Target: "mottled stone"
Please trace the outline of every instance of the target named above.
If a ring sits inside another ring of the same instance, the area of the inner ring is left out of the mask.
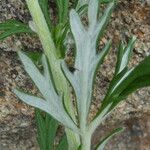
[[[34,109],[24,104],[13,95],[12,88],[19,87],[25,90],[33,93],[37,93],[37,90],[25,72],[17,56],[16,51],[19,49],[24,49],[30,51],[41,51],[42,48],[37,37],[24,34],[9,37],[5,40],[0,42],[0,149],[5,150],[39,150],[36,139],[36,128],[34,118]],[[116,48],[120,40],[127,42],[132,35],[136,35],[138,38],[133,51],[133,56],[129,67],[134,66],[146,56],[150,55],[150,8],[144,0],[131,0],[133,1],[125,0],[120,0],[115,9],[105,35],[100,42],[100,46],[106,43],[108,39],[112,39],[113,43],[111,51],[107,56],[97,75],[93,95],[94,96],[91,108],[91,112],[89,118],[90,119],[96,114],[106,93],[109,83],[113,76],[115,66],[117,50]],[[124,126],[126,128],[124,132],[118,136],[115,136],[106,147],[107,150],[149,150],[150,148],[150,108],[150,88],[144,88],[129,96],[127,100],[119,105],[108,118],[97,130],[93,139],[93,144],[97,143],[101,137],[116,127]],[[16,19],[27,23],[31,18],[29,14],[24,0],[13,0],[9,1],[5,0],[0,0],[0,23],[8,19]],[[71,61],[70,58],[67,59]]]

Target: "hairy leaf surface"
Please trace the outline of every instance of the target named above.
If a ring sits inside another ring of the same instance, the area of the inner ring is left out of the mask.
[[[66,112],[63,106],[62,100],[62,96],[57,95],[53,85],[47,62],[46,58],[43,54],[43,61],[42,61],[44,68],[44,74],[41,73],[30,59],[30,58],[25,55],[24,53],[20,52],[19,51],[19,56],[23,64],[26,71],[29,75],[35,84],[38,88],[42,95],[44,99],[43,99],[33,96],[26,94],[18,90],[14,90],[15,94],[22,100],[30,105],[38,108],[48,113],[52,116],[57,120],[73,130],[77,131],[77,127],[76,126]]]
[[[91,101],[93,82],[97,68],[97,66],[101,63],[103,59],[110,47],[110,43],[107,44],[101,52],[101,53],[97,54],[96,52],[97,40],[99,36],[99,33],[101,33],[106,25],[107,22],[111,12],[114,6],[114,3],[110,3],[106,9],[103,16],[99,19],[97,19],[98,11],[98,1],[94,0],[95,1],[90,1],[88,12],[89,24],[88,28],[84,27],[84,26],[81,21],[79,16],[75,10],[72,10],[70,14],[70,18],[71,30],[73,34],[75,40],[76,46],[76,55],[74,68],[76,68],[75,72],[73,73],[70,72],[65,63],[62,64],[62,67],[65,74],[69,80],[73,87],[75,91],[77,99],[78,110],[81,122],[86,119],[88,114]],[[93,10],[95,10],[95,13],[93,13]]]

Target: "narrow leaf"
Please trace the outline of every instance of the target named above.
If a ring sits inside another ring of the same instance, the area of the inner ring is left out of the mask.
[[[23,53],[19,51],[18,53],[21,60],[23,64],[26,71],[34,82],[35,84],[38,88],[45,98],[46,99],[48,99],[53,96],[49,93],[52,93],[47,90],[47,89],[51,89],[52,92],[54,92],[52,85],[50,86],[51,85],[47,84],[47,82],[43,76],[32,61],[31,60],[30,58],[29,58]],[[55,96],[56,98],[56,95]]]
[[[46,118],[46,124],[45,122],[46,126],[46,138],[47,150],[51,150],[54,149],[54,143],[56,135],[56,134],[58,127],[58,123],[55,119],[51,118],[47,113]]]
[[[41,110],[37,109],[35,109],[35,115],[37,127],[38,132],[36,133],[38,133],[37,138],[40,148],[41,149],[43,150],[46,149],[46,144],[45,133],[46,135],[45,130],[45,122],[41,113]]]
[[[42,150],[52,150],[54,147],[54,141],[56,136],[56,132],[58,127],[58,122],[52,118],[49,114],[43,112],[37,109],[36,110],[36,116],[38,131],[38,139],[39,145]]]
[[[96,35],[96,40],[99,36],[99,38],[102,37],[103,34],[105,30],[104,30],[107,25],[108,21],[109,21],[110,17],[115,5],[114,2],[110,2],[112,3],[108,4],[107,8],[105,9],[104,13],[100,19],[99,20],[99,24],[98,24],[96,29],[95,30],[95,34],[98,33],[98,35]]]
[[[98,0],[94,0],[89,2],[88,15],[89,23],[91,26],[96,25],[97,21],[98,13]]]
[[[38,64],[40,62],[42,55],[42,53],[40,52],[26,52],[25,54],[36,64]]]
[[[79,16],[75,10],[71,10],[70,15],[70,20],[71,30],[73,34],[77,44],[79,41],[77,40],[81,39],[81,36],[82,38],[85,33],[85,29],[79,17]]]
[[[118,56],[117,60],[118,59],[116,66],[116,69],[115,74],[118,74],[119,73],[126,68],[129,62],[131,55],[132,50],[135,42],[136,40],[136,39],[134,36],[129,42],[126,48],[125,48],[124,44],[121,44],[119,48]]]
[[[110,87],[106,96],[104,100],[102,105],[102,109],[104,109],[105,106],[109,104],[109,102],[113,102],[112,108],[116,106],[121,100],[125,99],[128,95],[129,94],[140,88],[147,86],[150,86],[150,56],[149,56],[145,58],[140,64],[133,68],[127,71],[119,73],[118,75],[114,77],[114,78],[110,84]]]
[[[66,22],[68,18],[69,3],[69,0],[64,0],[66,1],[62,0],[56,0],[58,9],[59,21],[59,23],[66,23]]]
[[[117,134],[123,131],[125,129],[121,128],[116,128],[118,129],[113,130],[110,134],[99,143],[96,149],[97,150],[104,150],[105,145],[107,144],[110,139],[112,139],[112,137],[113,137]]]
[[[39,4],[44,15],[46,21],[51,32],[52,28],[52,24],[50,18],[49,9],[48,5],[49,7],[48,2],[48,0],[38,0],[39,2]]]
[[[18,98],[25,102],[27,104],[33,106],[42,110],[48,113],[51,112],[49,110],[49,106],[48,106],[46,101],[44,99],[30,95],[22,92],[16,89],[14,89],[14,93],[16,94]]]
[[[21,33],[33,33],[31,29],[30,30],[29,26],[21,22],[13,20],[7,20],[6,22],[2,23],[0,23],[0,31],[2,31],[0,34],[0,40],[2,40],[6,38],[11,35]]]
[[[68,147],[67,138],[65,134],[61,139],[59,144],[56,149],[57,150],[68,150]]]
[[[19,21],[13,20],[8,20],[2,23],[0,23],[0,28],[1,32],[3,30],[9,30],[13,28],[21,28],[22,26],[22,30],[25,29],[29,29],[27,30],[31,31],[27,25]]]
[[[89,126],[89,130],[92,134],[98,126],[99,125],[105,120],[108,115],[107,113],[110,108],[111,108],[112,104],[112,103],[108,105],[107,105],[100,114],[98,114],[90,124]]]

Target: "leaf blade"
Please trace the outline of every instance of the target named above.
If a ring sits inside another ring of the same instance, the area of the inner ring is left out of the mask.
[[[122,128],[118,128],[114,130],[100,142],[97,147],[96,150],[104,150],[104,148],[108,141],[117,134],[121,132],[123,132],[124,129]]]
[[[136,38],[134,35],[131,40],[129,42],[126,48],[125,47],[123,43],[120,44],[118,55],[117,62],[116,66],[115,75],[119,73],[126,68],[129,62],[131,55],[134,44],[136,40]]]
[[[68,148],[67,138],[65,134],[61,139],[56,149],[57,150],[67,150]]]
[[[6,22],[2,23],[0,23],[0,31],[2,31],[2,33],[0,33],[0,40],[3,40],[8,37],[14,34],[23,33],[33,33],[31,29],[30,30],[29,26],[21,22],[14,20],[7,20]]]

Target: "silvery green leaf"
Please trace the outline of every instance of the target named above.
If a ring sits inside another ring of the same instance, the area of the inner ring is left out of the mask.
[[[123,131],[125,129],[121,128],[118,128],[114,130],[106,137],[99,143],[96,149],[97,150],[104,150],[105,145],[107,144],[109,140],[117,134]]]
[[[53,102],[56,99],[58,99],[58,97],[55,92],[52,84],[53,83],[47,84],[47,80],[45,80],[45,78],[42,74],[34,64],[30,58],[26,56],[23,52],[19,51],[18,54],[24,66],[24,68],[35,84],[38,88],[39,90],[42,94],[45,99],[50,99],[48,98],[52,97],[54,98]],[[51,89],[51,92],[50,92],[46,89]]]
[[[18,97],[19,98],[26,103],[30,105],[40,109],[48,113],[56,119],[62,123],[64,122],[64,121],[60,113],[61,110],[57,107],[52,104],[50,106],[47,101],[43,99],[27,94],[16,89],[15,88],[14,92]]]
[[[75,40],[76,46],[76,55],[74,69],[75,67],[75,72],[73,73],[70,72],[65,63],[62,63],[62,68],[66,76],[72,85],[74,89],[77,98],[77,102],[78,110],[80,118],[80,121],[86,120],[88,114],[91,101],[93,82],[98,65],[101,64],[101,63],[104,58],[110,47],[110,42],[107,43],[107,44],[101,52],[98,55],[96,51],[97,41],[99,33],[103,31],[111,12],[114,5],[114,3],[110,3],[108,7],[106,9],[104,13],[104,17],[103,15],[100,20],[98,19],[97,21],[98,8],[98,4],[97,0],[92,0],[90,1],[88,17],[89,19],[89,27],[87,28],[83,25],[79,16],[75,10],[72,10],[70,14],[70,18],[71,30],[73,34]],[[93,20],[91,14],[89,13],[96,9],[96,11]]]
[[[49,109],[47,103],[44,99],[37,97],[36,97],[32,95],[30,95],[20,91],[21,90],[14,89],[13,91],[17,96],[19,98],[25,102],[25,103],[40,109],[42,108],[42,110],[48,113],[49,113]]]
[[[27,103],[27,104],[40,109],[48,113],[60,122],[63,123],[64,123],[64,117],[63,119],[62,114],[64,114],[64,112],[60,110],[62,109],[52,104],[49,104],[46,100],[33,96],[32,96],[28,94],[26,94],[20,91],[15,89],[14,92],[18,97],[19,98],[26,103]]]
[[[92,1],[89,2],[88,16],[89,23],[90,25],[93,24],[95,25],[97,21],[98,13],[98,6],[99,8],[98,4],[98,0],[94,1],[96,0]]]
[[[17,90],[14,90],[15,94],[22,100],[28,104],[32,106],[36,107],[44,111],[45,111],[55,118],[57,120],[66,126],[77,132],[78,130],[76,126],[69,116],[68,115],[64,108],[62,100],[62,96],[57,95],[57,94],[54,88],[50,74],[47,62],[45,55],[42,56],[42,61],[44,69],[44,73],[42,74],[34,64],[29,57],[27,57],[24,53],[20,52],[18,52],[20,58],[23,64],[26,71],[29,75],[33,81],[40,91],[43,97],[43,99],[38,98],[24,93]]]

